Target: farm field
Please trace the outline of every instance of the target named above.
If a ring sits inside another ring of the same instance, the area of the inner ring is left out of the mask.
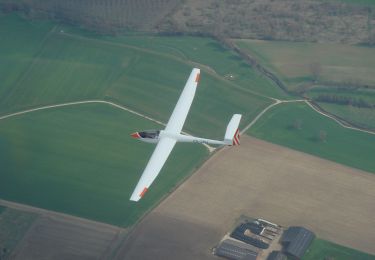
[[[117,246],[123,241],[126,231],[116,227],[107,225],[102,225],[95,223],[88,223],[62,218],[39,215],[33,225],[25,235],[11,255],[11,259],[21,260],[26,259],[32,260],[49,259],[69,259],[73,260],[90,259],[110,259]]]
[[[127,36],[112,38],[108,40],[114,40],[126,44],[140,47],[175,56],[185,61],[203,65],[210,72],[218,76],[225,78],[232,83],[234,83],[243,88],[268,96],[276,98],[286,98],[289,96],[278,87],[263,76],[251,69],[250,65],[246,64],[237,54],[232,51],[225,48],[219,43],[213,39],[208,38],[192,37],[187,36],[171,37],[143,36],[132,35],[131,37]]]
[[[130,133],[142,129],[153,129],[161,127],[140,117],[104,104],[86,104],[76,106],[35,112],[0,121],[0,162],[2,169],[0,176],[0,198],[100,221],[120,226],[130,226],[178,183],[181,179],[190,174],[207,156],[207,151],[203,146],[191,144],[177,144],[158,179],[143,200],[136,204],[128,200],[153,150],[153,145],[141,142],[130,137]]]
[[[50,259],[110,259],[116,252],[117,248],[124,240],[127,234],[127,229],[64,214],[17,203],[6,201],[0,199],[0,205],[4,205],[6,210],[2,216],[0,213],[0,259],[27,259],[31,260]]]
[[[243,49],[247,51],[254,56],[268,68],[274,72],[284,80],[290,90],[296,90],[301,84],[308,83],[312,83],[313,79],[312,71],[310,67],[312,63],[318,63],[320,66],[319,81],[346,85],[355,84],[375,86],[375,54],[374,49],[370,47],[339,44],[298,42],[294,43],[290,42],[286,42],[251,40],[236,40],[236,43]]]
[[[165,165],[164,174],[156,182],[146,198],[135,206],[128,199],[152,151],[152,146],[130,139],[128,134],[137,130],[159,128],[154,123],[108,106],[91,104],[40,111],[0,120],[0,163],[3,170],[0,175],[0,194],[1,198],[121,226],[129,226],[133,224],[175,185],[194,170],[208,155],[204,147],[186,144],[178,145],[169,160],[180,164]],[[26,21],[15,14],[0,16],[0,31],[6,40],[0,42],[0,50],[8,49],[0,63],[2,80],[7,83],[0,86],[0,115],[45,105],[91,99],[111,100],[166,123],[193,65],[170,55],[93,37],[89,39],[90,34],[74,35],[65,33],[53,24],[41,21]],[[203,68],[201,82],[184,130],[204,137],[222,138],[227,124],[233,113],[240,112],[244,114],[243,126],[272,101],[267,98],[253,94],[250,89],[239,87],[219,76],[210,74]],[[12,49],[12,42],[26,42],[29,38],[25,31],[32,34],[30,46],[15,44],[16,49]],[[14,66],[11,74],[7,73],[9,68],[8,59],[20,66]],[[179,158],[185,157],[190,154],[181,165]]]
[[[19,242],[23,237],[29,229],[37,217],[36,214],[24,212],[0,206],[0,223],[0,255],[1,259],[8,259],[9,254],[14,250]]]
[[[344,118],[350,122],[358,126],[370,129],[375,130],[375,114],[374,109],[364,108],[360,108],[352,106],[344,106],[335,104],[323,103],[318,103],[320,107],[327,111],[329,111],[339,117]]]
[[[329,259],[329,258],[333,259],[348,260],[356,259],[367,260],[375,260],[375,255],[372,255],[349,248],[339,245],[333,243],[325,240],[319,239],[315,239],[305,255],[302,259],[303,260]]]
[[[346,99],[350,103],[361,103],[366,102],[366,106],[361,109],[351,109],[349,104],[340,104],[340,108],[336,105],[325,105],[326,111],[338,116],[355,125],[365,128],[373,128],[372,122],[365,119],[375,117],[375,54],[374,49],[370,47],[351,45],[320,43],[263,41],[251,40],[236,40],[237,45],[249,53],[259,61],[267,68],[276,74],[286,85],[289,91],[302,93],[304,97],[311,98],[317,101],[322,97],[328,98],[332,100],[337,99]],[[342,111],[348,111],[348,113],[342,113]]]
[[[7,72],[6,59],[20,62],[12,75],[5,73],[4,84],[0,88],[0,115],[44,105],[92,99],[109,100],[164,122],[168,119],[192,67],[197,66],[202,68],[201,82],[184,130],[204,137],[222,138],[228,121],[233,113],[243,113],[241,129],[272,101],[264,95],[281,98],[285,95],[267,80],[256,74],[233,53],[220,47],[217,42],[209,39],[191,37],[177,38],[151,37],[147,36],[101,37],[76,29],[40,21],[26,22],[18,15],[0,15],[0,32],[10,37],[0,43],[0,49],[8,48],[13,50],[3,54],[7,57],[0,61],[0,68]],[[131,140],[128,134],[138,130],[161,127],[138,117],[105,105],[90,104],[35,112],[0,121],[0,162],[7,171],[0,173],[0,197],[32,205],[122,226],[131,226],[168,191],[183,178],[192,172],[208,155],[204,148],[193,145],[179,145],[169,161],[177,161],[185,155],[189,154],[183,165],[167,164],[163,176],[136,210],[128,202],[128,198],[152,151],[149,145]],[[298,149],[369,171],[375,171],[371,158],[371,138],[356,132],[345,132],[337,126],[332,128],[346,141],[337,158],[335,152],[337,139],[331,142],[332,132],[327,132],[328,152],[313,140],[317,133],[309,133],[302,147],[294,147]],[[16,45],[20,52],[12,49],[12,41],[27,41],[27,36],[24,31],[39,31],[29,48]],[[356,164],[351,156],[359,151],[367,153]],[[314,114],[312,118],[320,122],[320,115]],[[288,139],[286,145],[293,147],[293,141]],[[9,183],[23,187],[16,190]],[[355,144],[353,150],[346,150],[351,144]],[[46,199],[46,192],[52,194]],[[99,204],[103,211],[98,211]],[[233,79],[227,77],[232,73]]]
[[[375,2],[372,0],[338,0],[336,1],[340,1],[344,3],[355,4],[362,5],[366,5],[370,6],[375,5]]]
[[[318,237],[374,255],[375,251],[373,244],[375,237],[373,230],[375,219],[373,218],[375,193],[375,175],[329,161],[251,137],[243,136],[239,147],[223,149],[216,153],[190,178],[180,186],[173,193],[154,209],[136,226],[116,259],[169,259],[172,251],[175,259],[217,259],[212,253],[212,248],[218,244],[225,234],[231,231],[242,215],[257,218],[262,218],[283,226],[303,226],[312,230]],[[147,250],[140,250],[146,246]]]
[[[57,27],[44,36],[44,40],[37,52],[28,51],[28,55],[33,58],[31,63],[26,68],[20,67],[17,71],[18,77],[6,79],[7,84],[1,85],[0,114],[17,111],[28,108],[49,104],[68,102],[86,99],[104,99],[111,100],[162,121],[166,122],[173,108],[191,70],[192,64],[164,54],[127,46],[120,43],[106,41],[63,33]],[[198,94],[199,96],[194,103],[185,129],[191,132],[202,134],[211,133],[213,138],[222,137],[227,122],[233,113],[240,111],[244,114],[244,123],[254,118],[256,114],[271,101],[266,98],[252,94],[249,89],[234,86],[223,78],[212,76],[204,70]],[[0,17],[8,22],[7,27],[0,23],[4,35],[10,35],[10,39],[19,37],[18,32],[10,25],[17,24],[21,18],[13,15]],[[17,51],[8,53],[8,58],[17,61]],[[269,84],[268,82],[259,80],[259,84]],[[6,47],[2,41],[0,47]],[[7,67],[5,62],[2,66]]]
[[[311,108],[306,103],[286,103],[274,107],[261,117],[253,127],[247,132],[252,136],[308,153],[369,172],[375,173],[375,163],[372,158],[375,153],[375,135],[344,128],[334,121],[319,114]]]

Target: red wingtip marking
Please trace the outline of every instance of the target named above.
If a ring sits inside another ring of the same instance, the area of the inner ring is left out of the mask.
[[[137,139],[141,137],[140,136],[138,132],[134,132],[136,133],[131,134],[132,137]]]
[[[198,83],[200,79],[200,74],[199,72],[196,76],[195,82]]]
[[[145,187],[141,193],[140,195],[141,199],[147,191],[148,189]]]

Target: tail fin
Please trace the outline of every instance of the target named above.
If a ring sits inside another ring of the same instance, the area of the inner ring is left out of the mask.
[[[224,140],[224,142],[228,145],[239,145],[240,143],[240,136],[238,128],[242,115],[238,114],[234,114],[228,124],[225,135]]]

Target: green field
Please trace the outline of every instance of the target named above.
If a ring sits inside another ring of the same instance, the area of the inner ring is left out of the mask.
[[[0,206],[0,215],[4,210],[5,212],[6,207],[2,206]]]
[[[364,108],[360,108],[348,105],[346,106],[334,104],[324,103],[319,103],[319,106],[323,108],[324,110],[329,111],[334,114],[342,118],[344,118],[350,122],[360,127],[366,128],[370,129],[375,130],[375,109]]]
[[[369,129],[375,129],[375,89],[367,88],[345,88],[331,87],[317,86],[308,91],[306,96],[314,100],[325,110],[357,126]],[[343,99],[352,100],[353,104],[340,104],[324,102],[319,101],[319,97],[334,97]],[[354,103],[363,102],[372,107],[360,107]]]
[[[294,91],[303,92],[303,96],[314,99],[320,95],[328,95],[343,98],[351,98],[355,100],[361,99],[375,106],[375,53],[374,48],[339,44],[307,43],[301,42],[292,43],[288,42],[263,41],[249,40],[238,40],[237,43],[241,48],[248,52],[257,59],[266,67],[277,75],[286,85],[289,91]],[[341,117],[354,124],[367,128],[373,128],[373,122],[367,120],[375,117],[375,109],[353,109],[348,113],[343,113],[343,111],[348,111],[349,107],[325,104],[326,111]],[[314,70],[319,72],[316,79],[313,75]],[[311,68],[315,66],[315,70]]]
[[[0,16],[0,54],[0,79],[5,83],[0,85],[0,115],[49,104],[95,99],[112,101],[164,122],[168,120],[192,67],[197,66],[202,69],[201,81],[184,129],[191,133],[211,138],[222,138],[228,121],[233,113],[243,113],[242,127],[248,123],[272,101],[263,95],[285,97],[283,93],[268,81],[253,71],[231,51],[221,48],[218,43],[210,39],[191,37],[180,38],[139,36],[105,37],[91,34],[77,29],[41,21],[25,21],[16,14]],[[0,197],[5,199],[127,227],[134,223],[181,180],[193,172],[208,156],[204,147],[191,144],[178,144],[167,162],[163,171],[145,198],[138,204],[131,204],[128,199],[153,150],[153,146],[133,140],[128,135],[137,130],[159,128],[161,127],[144,119],[104,104],[91,104],[40,111],[0,120]],[[282,144],[352,166],[374,171],[371,155],[374,151],[368,144],[375,141],[359,132],[349,132],[335,125],[329,131],[327,140],[328,152],[313,140],[314,133],[308,133],[308,138],[297,145],[294,139],[282,139]],[[274,122],[267,123],[266,130],[258,126],[262,121],[266,122],[269,114],[262,118],[251,133],[264,139],[264,133],[274,132]],[[300,115],[304,122],[319,116],[311,111]],[[367,154],[356,160],[346,160],[359,150]],[[337,130],[344,142],[336,147],[338,140],[333,138]],[[340,153],[333,156],[336,148]],[[326,119],[323,124],[331,125]],[[274,142],[281,143],[277,137]]]
[[[373,0],[335,0],[338,1],[345,3],[360,5],[364,5],[371,6],[375,5],[375,1]]]
[[[352,260],[356,259],[361,260],[374,260],[375,256],[349,248],[339,245],[333,243],[325,240],[319,239],[315,239],[302,259],[303,260],[325,260],[329,259],[346,260]]]
[[[322,43],[292,42],[262,41],[256,40],[238,40],[237,43],[240,47],[254,56],[265,66],[279,76],[287,85],[290,90],[297,90],[299,86],[313,81],[313,76],[311,64],[318,63],[320,67],[320,71],[318,79],[321,82],[327,82],[339,84],[354,84],[375,86],[375,53],[374,48],[361,46],[356,46],[340,44]]]
[[[11,112],[42,105],[89,99],[108,99],[160,120],[166,122],[178,98],[192,67],[190,63],[165,54],[127,46],[115,41],[103,40],[62,33],[60,29],[55,29],[49,33],[45,30],[45,35],[32,37],[45,39],[35,49],[29,49],[21,50],[29,59],[25,66],[13,67],[13,74],[18,76],[11,77],[4,73],[0,74],[5,75],[3,80],[7,83],[0,86],[0,114]],[[221,77],[203,71],[202,79],[196,99],[186,125],[188,131],[203,134],[211,133],[212,137],[217,138],[222,136],[228,120],[233,113],[240,112],[244,114],[244,123],[249,121],[263,108],[270,103],[269,99],[252,94],[250,88],[242,88],[232,84]],[[12,27],[13,23],[17,25],[24,21],[15,15],[0,17],[7,23],[0,23],[1,32],[5,35],[10,35],[8,40],[0,42],[0,49],[11,49],[6,55],[8,59],[16,63],[19,58],[18,53],[22,46],[16,49],[9,48],[14,40],[26,42],[29,36],[19,32]],[[269,82],[265,80],[259,79],[257,84],[268,86]],[[9,66],[5,60],[0,60],[0,66],[5,68]],[[35,28],[34,23],[25,23],[23,27]],[[214,47],[207,45],[207,50]],[[200,41],[206,42],[205,38]]]
[[[306,95],[306,96],[312,99],[316,99],[318,96],[323,95],[336,96],[348,98],[355,100],[361,99],[370,104],[374,106],[375,106],[375,89],[373,88],[344,88],[329,86],[318,86],[311,88]]]
[[[2,170],[0,177],[0,197],[6,199],[100,221],[127,227],[132,224],[164,195],[173,188],[175,184],[196,169],[207,156],[208,152],[203,146],[194,144],[177,144],[161,173],[146,196],[138,203],[130,202],[129,198],[155,146],[130,138],[130,134],[138,129],[155,129],[161,126],[129,113],[104,104],[88,104],[36,112],[0,121],[0,163]]]
[[[12,209],[7,208],[0,216],[0,259],[7,259],[17,245],[19,241],[23,238],[25,234],[35,220],[37,216],[36,214],[24,212]]]
[[[215,75],[225,78],[232,83],[260,94],[277,98],[286,98],[287,96],[281,89],[255,71],[247,64],[234,52],[225,48],[215,40],[208,38],[190,37],[186,36],[176,37],[137,36],[128,37],[124,36],[115,38],[116,41],[129,45],[145,48],[170,55],[188,62],[196,63],[197,65],[201,64]],[[113,40],[113,38],[104,38],[106,39]]]
[[[249,134],[262,139],[305,152],[343,164],[370,172],[375,173],[375,161],[373,160],[375,152],[375,135],[365,133],[344,128],[334,121],[317,113],[304,103],[290,103],[288,104],[282,104],[274,107],[261,117],[257,123],[249,130]],[[296,121],[300,121],[300,129],[294,127]],[[325,132],[325,138],[321,139],[321,132]]]
[[[190,144],[178,144],[164,168],[163,173],[150,190],[148,196],[136,205],[129,202],[129,197],[155,146],[130,140],[129,134],[137,130],[161,128],[139,117],[106,105],[84,105],[35,112],[0,121],[0,150],[2,170],[0,176],[0,197],[6,199],[122,226],[131,226],[164,195],[208,157],[207,151],[203,147]],[[4,58],[0,60],[0,74],[4,83],[0,85],[0,115],[44,105],[92,99],[110,100],[162,121],[167,122],[194,63],[163,51],[152,50],[124,44],[122,38],[104,38],[88,33],[83,33],[78,29],[72,29],[70,34],[69,28],[42,21],[25,21],[16,14],[0,15],[0,49]],[[210,73],[203,64],[198,66],[202,68],[201,80],[194,103],[183,130],[209,138],[222,138],[232,113],[243,113],[243,126],[272,101],[253,93],[251,87],[239,86],[218,75]],[[206,48],[202,53],[218,47],[207,44],[207,39],[194,38]],[[232,61],[242,65],[240,60],[233,61],[233,53],[228,54],[222,62]],[[269,87],[269,82],[259,77],[257,84]],[[140,37],[133,41],[143,42]]]

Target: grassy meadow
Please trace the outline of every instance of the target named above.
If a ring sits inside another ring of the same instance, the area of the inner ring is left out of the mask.
[[[356,100],[361,99],[374,106],[375,106],[375,53],[374,48],[362,46],[358,46],[339,44],[295,42],[296,43],[286,42],[265,41],[247,40],[238,40],[237,44],[256,58],[266,67],[277,75],[283,81],[290,91],[303,92],[304,96],[314,99],[321,95],[328,95],[332,97],[345,98],[349,98]],[[374,129],[374,124],[372,118],[375,118],[375,108],[353,108],[347,105],[341,105],[325,103],[323,107],[329,112],[343,118],[348,121],[358,126]]]
[[[109,100],[164,122],[168,120],[192,68],[196,66],[202,68],[201,81],[184,128],[188,132],[210,138],[222,138],[227,124],[233,113],[243,113],[241,128],[247,124],[272,101],[264,95],[280,98],[288,98],[269,81],[253,71],[231,51],[223,49],[215,40],[195,37],[155,37],[136,35],[113,37],[98,36],[78,29],[42,21],[25,21],[16,14],[0,15],[0,78],[3,82],[0,86],[0,115],[6,114],[44,105],[92,99]],[[128,134],[137,130],[162,128],[144,119],[107,105],[88,104],[40,111],[0,120],[0,198],[37,206],[121,226],[131,226],[181,180],[193,172],[208,156],[204,147],[191,144],[178,144],[166,164],[161,174],[144,199],[138,204],[131,204],[128,199],[155,146],[131,139]],[[375,152],[369,144],[374,143],[372,136],[343,129],[331,121],[306,108],[292,105],[289,110],[283,104],[268,113],[249,131],[252,135],[355,167],[374,172],[374,164],[369,156]],[[283,126],[296,116],[303,120],[303,131],[298,132],[300,142],[297,142],[291,131]],[[328,134],[326,143],[322,144],[315,141],[318,121]],[[271,117],[280,113],[282,119],[270,121]],[[365,155],[355,160],[352,156],[361,152]]]
[[[2,170],[0,177],[0,197],[4,199],[53,210],[121,226],[127,226],[131,225],[182,179],[188,175],[207,158],[208,152],[204,146],[191,144],[177,144],[160,175],[143,199],[139,203],[130,202],[129,198],[154,148],[153,144],[144,143],[130,137],[130,133],[142,129],[156,129],[161,127],[147,120],[119,109],[103,104],[87,104],[71,107],[66,107],[36,112],[0,121],[0,163]]]
[[[340,118],[344,118],[350,122],[360,127],[368,128],[374,130],[375,130],[375,116],[374,109],[364,108],[360,108],[353,106],[348,105],[346,106],[334,104],[324,103],[318,103],[320,107],[322,107],[324,110],[329,111],[334,114],[340,117]]]
[[[335,244],[331,242],[325,240],[319,239],[315,239],[305,255],[303,256],[302,260],[319,260],[330,259],[351,260],[355,259],[368,260],[374,260],[375,256],[358,251],[354,249]]]
[[[129,37],[125,36],[116,38],[115,40],[128,45],[140,47],[155,51],[176,57],[192,64],[201,65],[214,75],[224,78],[230,82],[235,84],[241,87],[255,92],[264,95],[276,98],[287,98],[287,96],[281,89],[258,73],[251,69],[251,67],[247,64],[234,52],[225,48],[215,40],[209,38],[189,37],[190,36],[170,37],[144,36],[134,36]]]
[[[285,146],[343,164],[370,172],[375,173],[375,161],[373,160],[375,152],[375,135],[365,133],[344,128],[334,121],[317,113],[304,103],[286,103],[275,106],[263,115],[253,127],[249,130],[249,134],[262,139]]]
[[[238,40],[237,43],[241,48],[247,51],[261,62],[266,67],[280,76],[290,90],[296,90],[301,85],[305,83],[311,83],[314,79],[311,67],[313,63],[319,64],[320,69],[318,80],[322,82],[327,82],[339,84],[346,84],[375,85],[375,53],[374,48],[369,47],[326,43],[286,42],[251,40]]]
[[[345,3],[359,5],[373,6],[375,5],[375,1],[371,0],[335,0],[338,1]]]
[[[194,65],[203,69],[196,97],[183,130],[209,138],[222,138],[232,113],[244,113],[243,126],[272,101],[268,98],[252,93],[251,87],[241,87],[209,71],[204,65],[197,65],[167,53],[125,44],[115,38],[107,39],[88,33],[83,33],[78,29],[71,29],[43,21],[25,21],[16,14],[0,15],[0,37],[5,40],[0,41],[0,49],[4,58],[0,60],[0,74],[4,83],[0,85],[0,115],[45,105],[92,99],[110,100],[162,121],[167,121]],[[0,175],[0,197],[6,199],[122,226],[130,226],[180,181],[194,170],[208,155],[204,147],[191,144],[178,144],[169,159],[161,175],[143,200],[137,204],[130,204],[129,198],[155,146],[132,140],[128,134],[137,130],[162,128],[146,120],[109,106],[91,104],[40,111],[0,121],[0,164],[2,168]],[[218,46],[206,45],[206,39],[200,39],[207,52]],[[259,77],[258,83],[268,86],[269,82]]]
[[[162,53],[128,46],[115,41],[103,40],[94,37],[90,38],[68,34],[63,30],[51,26],[51,31],[42,36],[43,40],[36,50],[24,50],[32,60],[24,67],[14,68],[14,74],[19,76],[13,79],[9,78],[6,84],[0,86],[0,115],[42,105],[91,99],[105,99],[113,101],[160,120],[166,122],[180,94],[193,65],[190,63]],[[199,134],[206,134],[210,132],[213,138],[222,137],[227,122],[233,113],[240,112],[244,114],[244,123],[249,121],[263,108],[270,103],[269,99],[253,94],[250,88],[242,88],[228,82],[225,78],[213,75],[203,71],[196,100],[189,115],[192,119],[187,121],[186,130]],[[1,17],[7,22],[7,26],[0,25],[4,35],[16,35],[12,38],[23,37],[11,26],[13,20],[17,24],[20,18],[14,15]],[[18,61],[18,50],[12,50],[8,55],[10,60]],[[268,86],[270,83],[260,77],[256,84]],[[0,60],[1,67],[7,67],[6,61]],[[206,45],[207,50],[213,47]],[[26,36],[22,41],[28,40]]]

